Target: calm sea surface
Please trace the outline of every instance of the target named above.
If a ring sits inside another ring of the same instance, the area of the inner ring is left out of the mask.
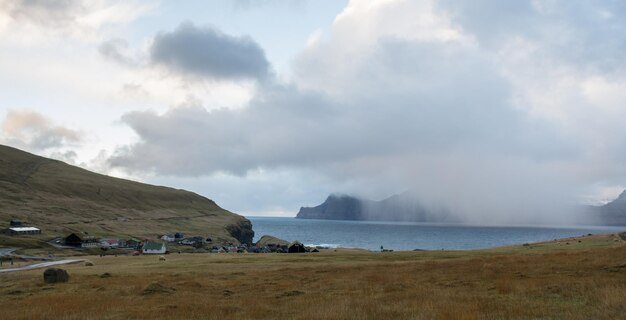
[[[440,224],[420,223],[353,221],[314,220],[276,217],[247,217],[252,221],[255,234],[255,242],[263,235],[267,234],[290,241],[298,240],[307,245],[319,245],[333,247],[364,248],[372,250],[379,250],[382,244],[385,249],[402,250],[425,249],[431,250],[444,249],[476,249],[549,240],[560,238],[591,234],[609,233],[626,230],[626,227],[516,227],[448,225]]]

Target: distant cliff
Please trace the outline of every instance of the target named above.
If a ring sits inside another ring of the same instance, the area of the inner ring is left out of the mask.
[[[362,217],[363,210],[360,199],[346,195],[337,195],[333,194],[328,197],[325,202],[315,207],[302,207],[295,218],[310,219],[348,220],[363,220],[363,215]]]
[[[626,189],[616,199],[602,206],[592,207],[594,206],[587,207],[588,210],[598,223],[604,225],[626,225]]]
[[[406,193],[398,195],[395,195],[380,201],[374,201],[347,195],[332,194],[320,205],[313,207],[302,207],[295,218],[301,219],[353,220],[390,221],[438,222],[449,221],[449,215],[446,209],[428,209],[413,197]]]

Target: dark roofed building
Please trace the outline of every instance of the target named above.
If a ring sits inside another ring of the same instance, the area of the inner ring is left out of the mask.
[[[140,240],[134,239],[130,239],[126,241],[126,247],[131,248],[135,248],[135,249],[139,247],[141,242]]]
[[[10,226],[13,227],[19,227],[23,226],[23,222],[20,220],[16,219],[12,219],[11,221],[10,219]]]
[[[306,252],[306,250],[303,244],[296,240],[289,245],[288,249],[288,253],[302,253]]]
[[[71,246],[81,247],[83,242],[82,238],[74,233],[72,233],[64,239],[66,245]]]

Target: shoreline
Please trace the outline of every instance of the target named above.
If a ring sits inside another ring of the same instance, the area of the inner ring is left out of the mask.
[[[619,233],[626,230],[626,226],[517,226],[471,225],[419,223],[399,223],[395,222],[298,219],[290,217],[249,217],[253,223],[254,229],[257,235],[254,240],[258,240],[263,235],[270,235],[290,241],[298,240],[308,246],[320,246],[332,249],[339,248],[350,248],[379,251],[381,247],[398,251],[429,250],[480,250],[526,243],[532,243],[570,237],[578,237],[589,234],[600,234]]]

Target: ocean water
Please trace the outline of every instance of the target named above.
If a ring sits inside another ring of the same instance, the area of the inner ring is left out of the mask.
[[[332,247],[359,248],[379,250],[382,245],[385,249],[402,250],[412,250],[416,249],[435,250],[443,249],[450,250],[462,250],[486,248],[516,244],[527,243],[592,234],[610,233],[625,231],[626,227],[611,227],[595,226],[573,227],[525,227],[479,226],[421,223],[353,221],[316,220],[275,217],[247,217],[252,222],[255,233],[255,242],[263,235],[267,234],[290,241],[298,240],[307,245],[318,245]]]

